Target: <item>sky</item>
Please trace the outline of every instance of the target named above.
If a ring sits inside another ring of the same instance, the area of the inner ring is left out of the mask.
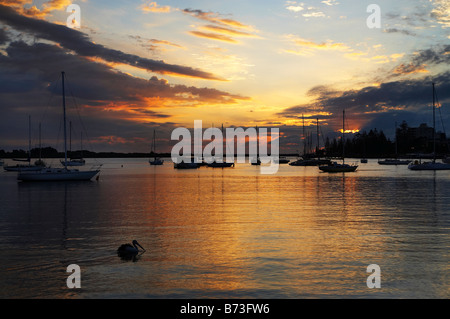
[[[61,71],[66,73],[66,93],[69,121],[73,122],[72,139],[73,149],[82,147],[93,151],[148,152],[154,131],[157,137],[158,151],[169,152],[176,141],[170,141],[171,132],[178,127],[192,128],[195,120],[203,120],[203,127],[275,127],[280,129],[280,152],[296,152],[302,149],[303,118],[307,131],[313,132],[318,118],[322,139],[337,136],[342,126],[342,110],[346,110],[346,128],[353,132],[378,128],[393,140],[395,125],[405,120],[411,126],[432,125],[432,82],[436,83],[440,109],[437,129],[443,131],[450,126],[450,2],[446,0],[395,0],[253,1],[187,1],[167,0],[105,1],[83,0],[72,3],[79,5],[79,27],[69,29],[67,22],[71,12],[65,11],[72,2],[67,0],[0,0],[0,149],[28,148],[28,121],[31,116],[32,145],[37,146],[40,122],[43,145],[62,149]],[[368,7],[376,3],[380,13],[379,20]],[[370,28],[367,20],[380,23],[378,27]]]

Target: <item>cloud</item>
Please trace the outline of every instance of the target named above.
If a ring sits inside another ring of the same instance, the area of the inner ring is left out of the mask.
[[[383,32],[388,33],[400,33],[404,35],[412,36],[416,36],[417,34],[413,32],[407,30],[394,28],[391,28],[383,30]]]
[[[286,8],[288,11],[295,12],[300,12],[304,10],[304,3],[298,3],[295,1],[286,1]]]
[[[49,43],[37,43],[28,44],[23,41],[10,42],[5,49],[5,54],[0,56],[0,89],[2,114],[8,114],[0,119],[0,133],[5,144],[13,146],[18,138],[10,132],[17,134],[17,127],[22,127],[24,118],[30,114],[34,120],[50,124],[45,134],[48,138],[48,142],[55,146],[58,133],[57,128],[60,121],[60,81],[56,80],[63,69],[66,74],[66,101],[73,117],[74,106],[78,109],[88,130],[89,137],[99,148],[104,140],[101,136],[112,136],[111,141],[119,150],[130,151],[147,151],[150,123],[165,122],[173,117],[171,109],[180,107],[189,108],[214,105],[231,105],[248,98],[215,89],[181,85],[172,85],[166,80],[153,76],[148,79],[137,78],[118,71],[106,64],[74,54],[60,46]],[[127,140],[130,144],[120,146],[119,141]],[[166,126],[173,128],[175,124],[172,119],[172,125]]]
[[[324,42],[318,43],[310,40],[299,38],[293,38],[290,34],[286,37],[295,45],[295,49],[290,49],[284,50],[284,52],[298,55],[309,56],[314,55],[315,52],[320,51],[330,51],[351,52],[352,50],[350,47],[343,43],[336,43],[330,40]]]
[[[195,36],[205,38],[222,41],[232,43],[237,43],[237,41],[230,37],[220,34],[203,32],[199,31],[189,31],[188,33]]]
[[[9,38],[4,28],[1,28],[0,31],[0,45],[2,45],[2,44],[7,42],[9,39]]]
[[[205,12],[201,10],[184,9],[183,13],[190,15],[200,20],[209,22],[211,24],[200,26],[197,31],[190,31],[189,34],[199,37],[222,41],[230,43],[237,43],[239,42],[232,37],[243,37],[260,38],[251,32],[256,32],[256,30],[251,26],[245,24],[233,19],[223,18],[220,14],[212,12]],[[209,32],[200,31],[202,30],[205,30]]]
[[[0,20],[17,30],[24,32],[43,39],[55,42],[67,49],[85,57],[98,57],[108,62],[117,63],[122,63],[153,72],[164,74],[168,74],[200,78],[210,80],[222,80],[222,79],[210,73],[189,67],[165,63],[164,61],[160,61],[144,58],[131,54],[125,53],[119,50],[111,49],[99,44],[93,43],[86,34],[79,31],[45,21],[31,18],[23,16],[17,13],[11,8],[0,5]]]
[[[450,4],[448,0],[436,0],[433,2],[434,6],[433,10],[431,12],[431,17],[437,20],[438,23],[442,25],[443,28],[449,28],[450,26]]]
[[[392,70],[387,78],[396,77],[396,76],[405,75],[424,73],[429,73],[429,70],[434,66],[441,66],[444,68],[450,66],[450,45],[440,45],[432,48],[427,49],[415,52],[413,54],[409,55],[397,66]]]
[[[66,8],[73,2],[70,0],[50,0],[42,4],[42,9],[37,8],[35,5],[28,8],[24,6],[30,4],[34,1],[32,0],[16,0],[10,1],[0,0],[0,5],[7,5],[14,8],[18,12],[24,15],[37,18],[42,19],[49,15],[53,11],[58,10],[62,10]]]
[[[306,7],[304,3],[300,2],[292,1],[286,1],[285,4],[286,9],[291,12],[298,13],[302,12],[301,15],[306,18],[313,18],[326,17],[326,15],[318,8],[311,6]],[[340,3],[335,2],[335,0],[326,0],[321,2],[327,5],[331,6],[339,4]]]
[[[227,18],[222,18],[221,19],[220,14],[212,12],[207,12],[200,10],[193,10],[188,8],[183,10],[183,13],[190,15],[198,19],[211,22],[216,24],[227,25],[225,26],[236,27],[242,29],[247,29],[252,30],[253,28],[240,22],[239,21]]]
[[[147,3],[141,5],[140,8],[143,12],[148,13],[150,12],[155,13],[167,13],[171,11],[172,10],[170,6],[159,6],[156,2],[152,1],[148,1]]]
[[[329,6],[337,5],[340,3],[336,1],[338,0],[324,0],[326,1],[321,1],[321,3],[323,3]]]
[[[450,102],[450,70],[437,75],[418,78],[416,79],[408,79],[383,83],[377,86],[368,86],[357,90],[337,91],[332,88],[325,86],[318,86],[311,89],[309,95],[316,98],[311,103],[294,106],[286,109],[278,114],[283,117],[299,119],[302,113],[314,113],[328,114],[321,117],[335,129],[340,128],[339,117],[344,109],[360,126],[360,128],[369,123],[383,114],[395,114],[399,112],[407,112],[426,115],[430,112],[429,106],[432,100],[431,91],[431,83],[435,82],[438,90],[440,101],[444,103]]]
[[[394,69],[394,73],[397,74],[404,75],[420,73],[426,73],[430,72],[426,69],[427,64],[420,65],[416,65],[412,63],[406,64],[404,64],[402,63]]]
[[[326,16],[323,12],[319,11],[312,11],[314,12],[310,12],[302,14],[303,17],[309,18],[313,17],[312,18],[324,17]]]

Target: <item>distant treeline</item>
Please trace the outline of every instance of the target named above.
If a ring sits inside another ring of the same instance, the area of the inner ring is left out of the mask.
[[[368,132],[364,131],[354,134],[350,138],[348,133],[345,142],[345,156],[357,158],[365,157],[370,158],[393,157],[414,157],[414,154],[429,154],[433,153],[433,141],[432,136],[433,129],[425,125],[418,128],[414,128],[408,127],[407,123],[403,122],[396,130],[396,140],[392,141],[386,137],[382,130],[373,129]],[[68,152],[68,158],[75,158],[79,157],[88,158],[130,158],[151,157],[155,156],[162,157],[171,157],[171,153],[139,153],[93,152],[86,150]],[[326,137],[325,148],[318,150],[313,154],[307,154],[311,156],[330,157],[342,157],[342,140],[340,137],[332,140]],[[63,158],[64,154],[51,147],[46,147],[41,149],[35,148],[31,150],[31,158]],[[436,152],[438,156],[446,155],[450,154],[449,142],[444,133],[435,133],[436,145]],[[24,159],[28,158],[28,152],[20,149],[7,152],[0,149],[0,158],[20,158]],[[299,156],[304,154],[279,154],[283,156]]]
[[[357,133],[351,138],[345,138],[345,157],[364,157],[373,158],[403,156],[410,157],[416,154],[432,154],[434,149],[432,134],[432,128],[426,127],[429,136],[424,135],[420,136],[413,134],[415,128],[408,127],[407,123],[403,122],[396,130],[396,140],[392,141],[386,137],[382,130],[373,129],[368,132],[364,131]],[[331,141],[327,138],[325,144],[325,149],[322,154],[330,157],[337,157],[342,156],[342,139],[338,138]],[[436,155],[442,155],[449,154],[449,142],[444,133],[435,133],[436,147]]]

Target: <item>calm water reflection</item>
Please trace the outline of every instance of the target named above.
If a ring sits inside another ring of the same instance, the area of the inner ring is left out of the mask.
[[[2,210],[0,216],[0,248],[8,257],[2,259],[0,298],[116,298],[207,298],[211,297],[266,298],[368,297],[449,298],[449,234],[450,174],[446,172],[409,172],[406,167],[379,167],[376,161],[361,165],[358,173],[333,175],[319,173],[317,168],[281,166],[279,173],[272,176],[260,175],[257,167],[241,164],[229,169],[202,168],[198,170],[177,171],[168,163],[161,167],[150,167],[144,159],[108,159],[105,164],[99,181],[82,183],[18,183],[14,174],[1,172],[0,177]],[[136,239],[148,250],[133,262],[120,259],[115,252],[120,244]],[[382,273],[382,288],[370,290],[366,285],[366,266],[374,263],[380,265]],[[66,287],[66,266],[74,263],[81,267],[81,290],[71,290]]]

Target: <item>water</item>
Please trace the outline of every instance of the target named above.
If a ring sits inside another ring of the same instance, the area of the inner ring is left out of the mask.
[[[99,182],[18,183],[15,173],[0,172],[0,249],[4,255],[1,262],[0,298],[274,298],[449,298],[450,191],[450,172],[411,172],[404,166],[381,167],[373,160],[361,165],[357,173],[337,174],[322,173],[315,167],[293,167],[282,164],[277,175],[261,175],[257,166],[239,164],[234,168],[218,169],[177,170],[167,161],[161,166],[150,167],[146,159],[100,159],[104,163]],[[120,244],[136,239],[148,250],[134,261],[121,260],[115,252]],[[66,267],[75,263],[81,267],[81,289],[68,289]],[[381,289],[369,289],[366,284],[369,264],[378,264],[381,269]]]

